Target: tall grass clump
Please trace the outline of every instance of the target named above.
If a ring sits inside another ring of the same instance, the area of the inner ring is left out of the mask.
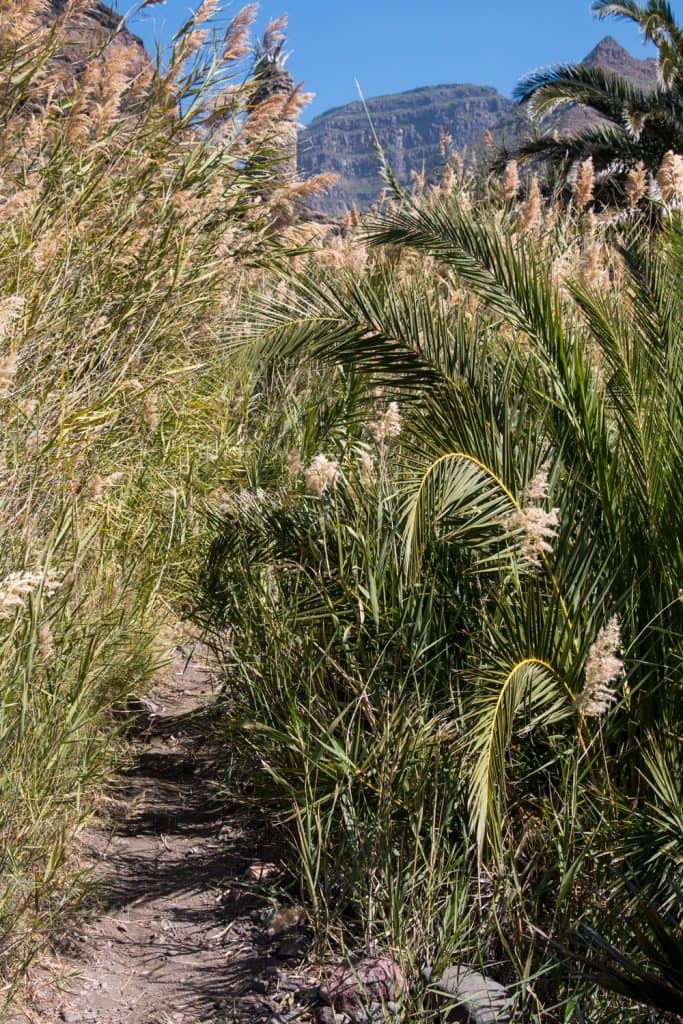
[[[306,189],[270,174],[279,159],[282,134],[303,101],[298,91],[259,101],[249,38],[255,7],[203,24],[209,8],[189,19],[157,66],[122,47],[116,23],[104,29],[92,4],[79,0],[50,17],[39,0],[0,3],[0,375],[2,511],[0,526],[0,937],[2,986],[6,991],[69,903],[67,840],[86,813],[116,754],[113,711],[130,692],[141,690],[164,659],[182,603],[183,583],[204,531],[201,503],[228,485],[242,440],[237,425],[243,398],[242,376],[223,346],[223,324],[243,288],[248,263],[270,243],[283,210]]]
[[[671,908],[681,868],[680,751],[683,604],[681,598],[683,372],[681,360],[683,237],[676,207],[665,207],[655,236],[637,213],[596,216],[589,199],[563,208],[546,203],[537,184],[470,182],[452,170],[447,180],[410,198],[399,192],[359,229],[348,226],[346,248],[364,256],[330,273],[328,253],[317,254],[246,311],[240,331],[257,362],[283,366],[288,383],[268,378],[283,412],[270,415],[259,459],[245,465],[245,490],[215,520],[216,534],[204,574],[198,614],[226,663],[230,729],[274,814],[288,831],[314,919],[335,945],[382,947],[403,960],[421,1013],[421,966],[477,962],[511,987],[519,1021],[627,1020],[628,1004],[596,996],[592,976],[568,978],[553,955],[581,920],[628,944],[627,917],[639,914],[633,886],[656,906]]]

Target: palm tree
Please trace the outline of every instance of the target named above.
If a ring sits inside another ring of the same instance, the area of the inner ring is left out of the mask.
[[[370,386],[384,385],[410,402],[412,444],[406,432],[405,553],[407,571],[418,581],[429,553],[445,549],[470,561],[464,571],[495,582],[483,589],[479,638],[472,631],[469,655],[470,805],[479,843],[499,843],[507,760],[514,735],[585,712],[579,695],[602,646],[607,650],[612,615],[620,615],[629,707],[615,715],[613,741],[624,750],[623,772],[638,735],[676,720],[680,708],[681,610],[678,592],[683,565],[680,546],[683,470],[680,447],[683,383],[679,338],[683,315],[677,284],[683,265],[679,218],[667,226],[654,254],[643,241],[624,254],[627,278],[619,303],[575,284],[569,309],[554,286],[543,252],[501,229],[489,216],[436,201],[425,209],[408,202],[383,216],[372,239],[376,246],[419,253],[455,274],[488,310],[475,334],[419,289],[402,288],[387,268],[360,280],[295,279],[289,299],[274,298],[247,313],[267,357],[282,359],[304,354],[366,374]],[[526,501],[534,489],[545,495],[539,474],[562,494],[559,523],[545,507],[531,510],[558,533],[551,556],[540,550],[536,572],[509,570],[510,546],[520,542],[523,563]],[[503,326],[526,337],[529,346],[503,351],[486,339],[499,334]]]
[[[533,117],[541,118],[562,106],[580,104],[599,116],[599,120],[572,134],[561,135],[546,129],[538,138],[524,142],[514,155],[521,160],[540,159],[556,166],[592,158],[595,168],[612,187],[617,186],[629,169],[641,162],[648,171],[656,172],[666,152],[683,152],[683,34],[668,3],[663,0],[651,0],[645,5],[629,0],[594,0],[593,9],[598,18],[615,17],[638,24],[646,41],[652,42],[658,49],[659,83],[650,90],[636,86],[619,75],[583,65],[561,65],[531,73],[520,82],[514,95]]]

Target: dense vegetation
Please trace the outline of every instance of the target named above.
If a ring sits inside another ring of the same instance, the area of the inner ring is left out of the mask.
[[[129,82],[99,52],[75,81],[55,55],[60,31],[44,29],[37,5],[24,0],[24,23],[0,48],[2,115],[0,302],[3,506],[0,587],[2,858],[0,912],[7,986],[69,900],[68,842],[117,757],[112,738],[125,696],[145,689],[187,607],[225,666],[225,687],[216,728],[225,741],[226,791],[239,789],[279,822],[320,948],[382,949],[400,961],[410,985],[404,1019],[429,1019],[420,972],[426,964],[475,963],[510,987],[516,1021],[645,1020],[632,1000],[598,991],[589,946],[610,955],[598,932],[635,959],[620,961],[634,997],[671,1011],[681,991],[666,958],[675,949],[683,841],[681,783],[683,418],[681,156],[666,152],[658,190],[640,167],[624,207],[594,211],[591,160],[577,166],[570,203],[545,199],[536,177],[523,186],[513,163],[501,177],[448,162],[438,187],[400,191],[360,223],[355,215],[336,227],[294,219],[294,203],[313,186],[289,183],[278,162],[300,95],[264,91],[262,76],[249,74],[249,11],[235,17],[225,33],[202,37],[200,15],[183,27],[165,67]]]
[[[39,0],[0,3],[0,374],[2,513],[0,528],[0,939],[2,980],[8,985],[71,901],[68,838],[86,814],[117,755],[115,732],[126,695],[143,692],[172,648],[192,562],[208,538],[200,502],[221,492],[242,449],[239,422],[244,395],[239,369],[223,346],[225,318],[239,300],[242,262],[268,243],[272,223],[291,196],[284,187],[266,191],[282,125],[278,103],[253,103],[256,85],[248,74],[250,10],[241,12],[208,47],[201,12],[183,28],[162,71],[150,65],[131,80],[121,54],[105,38],[80,75],[63,57],[72,40],[82,41],[88,5],[76,3],[51,22]]]
[[[478,960],[521,988],[519,1019],[558,1019],[549,1008],[582,990],[548,968],[547,947],[530,929],[537,928],[563,943],[579,920],[609,925],[618,937],[634,881],[658,905],[671,903],[670,874],[680,870],[681,556],[681,307],[676,285],[683,257],[678,213],[671,209],[657,238],[645,235],[637,213],[616,237],[588,211],[550,209],[530,222],[527,204],[500,207],[451,184],[447,193],[402,200],[370,224],[366,273],[317,274],[314,264],[287,280],[286,296],[259,300],[247,317],[256,328],[258,357],[291,363],[302,355],[328,369],[290,377],[240,494],[219,529],[204,580],[204,617],[228,657],[231,701],[244,748],[266,772],[272,809],[287,819],[313,911],[323,930],[343,919],[356,942],[379,943],[402,956],[414,978],[421,964]]]

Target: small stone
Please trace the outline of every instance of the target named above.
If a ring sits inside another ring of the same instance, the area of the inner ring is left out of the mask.
[[[256,861],[250,865],[246,870],[244,876],[247,881],[254,883],[268,883],[279,879],[282,875],[282,871],[276,864],[272,863]]]
[[[295,1001],[302,1006],[308,1006],[313,1005],[319,1000],[319,991],[318,986],[305,986],[296,989],[294,995]]]
[[[278,980],[278,990],[286,992],[297,992],[300,986],[300,981],[296,978],[281,974]]]
[[[278,908],[271,917],[268,924],[267,933],[271,938],[278,936],[299,926],[306,920],[306,913],[303,907],[295,905]]]
[[[406,982],[398,965],[387,956],[376,956],[341,961],[334,970],[325,985],[321,986],[319,992],[321,1001],[331,1006],[336,1012],[345,1014],[353,1024],[362,1024],[375,1019],[382,1020],[388,1003],[398,1004],[406,990]]]
[[[432,980],[430,968],[422,972],[426,980],[430,980],[434,994],[448,997],[453,1001],[457,1001],[457,1006],[452,1009],[471,1024],[509,1024],[512,995],[505,987],[493,979],[465,966],[449,964],[438,978]]]

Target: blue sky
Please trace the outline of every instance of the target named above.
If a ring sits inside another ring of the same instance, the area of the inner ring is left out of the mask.
[[[431,84],[462,82],[493,85],[508,96],[521,74],[543,64],[579,60],[606,34],[612,35],[636,56],[652,55],[644,49],[635,27],[612,20],[598,22],[591,14],[588,0],[470,0],[261,0],[258,27],[262,28],[268,19],[285,12],[289,14],[288,47],[292,53],[288,66],[296,79],[317,96],[302,118],[306,121],[324,110],[358,98],[354,82],[357,78],[367,97]],[[155,40],[167,41],[193,8],[192,0],[168,0],[128,20],[130,26],[152,50]],[[683,0],[673,0],[672,6],[678,18],[683,21]],[[238,10],[240,2],[225,5],[228,13]],[[125,11],[125,0],[119,0],[118,9]]]

